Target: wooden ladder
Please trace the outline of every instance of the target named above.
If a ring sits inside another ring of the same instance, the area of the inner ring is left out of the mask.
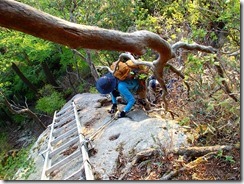
[[[47,149],[41,154],[45,154],[44,160],[44,164],[42,173],[41,180],[94,180],[94,176],[92,170],[89,160],[87,141],[83,135],[81,131],[81,126],[78,113],[76,106],[73,101],[72,104],[58,112],[55,111],[52,124],[49,125],[50,131],[49,139]]]

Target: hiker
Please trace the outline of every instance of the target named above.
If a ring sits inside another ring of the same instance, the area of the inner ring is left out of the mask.
[[[133,94],[137,94],[139,98],[138,102],[143,105],[146,110],[150,110],[150,106],[146,98],[146,90],[145,79],[140,79],[135,76],[141,74],[135,70],[130,69],[130,71],[126,71],[128,70],[124,68],[125,70],[121,72],[121,71],[116,72],[116,69],[113,74],[109,73],[99,78],[96,83],[96,87],[98,91],[102,94],[110,94],[111,96],[112,102],[112,106],[110,111],[108,112],[113,113],[117,112],[117,97],[120,96],[126,101],[126,105],[123,110],[119,113],[118,117],[121,118],[126,116],[126,113],[128,113],[136,102],[136,100]],[[127,60],[127,65],[130,65],[131,60]],[[122,68],[123,61],[122,63],[121,61],[121,65],[118,66],[118,68]],[[115,69],[113,64],[110,68]]]
[[[149,77],[148,80],[148,97],[149,101],[153,103],[154,104],[156,104],[162,95],[162,89],[159,83],[155,77],[155,75],[154,77],[153,75]]]

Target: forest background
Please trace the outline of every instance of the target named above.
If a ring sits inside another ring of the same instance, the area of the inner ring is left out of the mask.
[[[75,23],[94,26],[126,32],[132,32],[138,30],[146,30],[156,33],[171,44],[181,41],[187,43],[197,43],[218,49],[218,54],[212,54],[181,49],[177,53],[177,58],[170,60],[170,64],[180,68],[185,77],[182,79],[166,67],[165,72],[165,81],[170,87],[167,97],[169,108],[173,110],[180,125],[198,129],[199,136],[196,141],[193,136],[191,141],[195,145],[205,145],[227,144],[240,146],[240,48],[241,44],[240,33],[240,1],[234,0],[217,0],[213,2],[206,0],[179,0],[175,1],[149,0],[136,0],[132,1],[122,0],[118,1],[114,0],[73,0],[69,1],[63,0],[52,1],[48,0],[19,0],[22,2],[50,14]],[[4,159],[9,150],[18,149],[18,157],[9,159],[6,163],[0,165],[0,179],[11,179],[13,171],[23,164],[22,160],[26,155],[31,144],[51,122],[54,111],[59,109],[76,94],[85,92],[96,93],[94,76],[91,72],[90,65],[101,66],[108,66],[118,58],[120,52],[114,51],[102,51],[83,49],[76,51],[64,46],[34,37],[20,32],[7,29],[0,27],[0,33],[0,146],[0,157]],[[221,153],[221,158],[227,167],[236,167],[240,162],[240,154],[235,152]],[[141,58],[147,61],[152,61],[158,56],[152,50],[148,50]],[[23,132],[34,139],[23,145],[18,138]],[[190,86],[190,97],[186,98],[186,91],[182,84],[186,80]],[[236,180],[241,176],[235,176]]]

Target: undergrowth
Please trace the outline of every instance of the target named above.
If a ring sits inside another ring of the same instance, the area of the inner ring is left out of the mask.
[[[27,179],[32,172],[33,174],[35,167],[34,169],[34,164],[33,160],[29,158],[29,151],[33,144],[32,144],[27,147],[19,150],[14,150],[11,152],[9,151],[8,153],[4,154],[1,155],[2,158],[0,166],[0,179],[3,180],[15,180],[15,176],[16,172],[18,172],[19,169],[24,170],[22,177],[22,179]]]

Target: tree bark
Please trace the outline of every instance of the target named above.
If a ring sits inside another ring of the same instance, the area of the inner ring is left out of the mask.
[[[40,63],[42,64],[41,65],[45,74],[47,81],[53,86],[57,88],[59,88],[59,86],[56,81],[55,78],[49,68],[47,63],[45,61]]]
[[[36,87],[28,80],[20,70],[16,64],[14,63],[13,62],[11,68],[12,66],[12,68],[15,72],[20,78],[33,92],[38,93],[38,91]]]
[[[185,155],[197,157],[204,155],[210,152],[215,152],[221,150],[229,150],[233,149],[233,146],[227,145],[216,145],[214,146],[195,147],[181,147],[177,149],[173,150],[173,153],[179,155]]]
[[[82,25],[74,23],[69,22],[46,13],[40,11],[30,6],[15,1],[9,0],[0,0],[0,10],[1,14],[0,25],[4,27],[16,30],[41,38],[64,45],[68,46],[75,49],[82,48],[105,50],[128,51],[140,55],[144,53],[146,46],[161,53],[166,60],[172,58],[172,54],[170,45],[163,39],[158,35],[154,33],[147,31],[137,31],[133,33],[126,33],[118,31],[99,28],[100,27]]]
[[[53,16],[49,14],[45,13],[25,4],[10,0],[0,0],[0,26],[16,30],[47,40],[67,46],[73,49],[77,49],[81,48],[101,50],[113,50],[125,52],[130,52],[140,56],[145,53],[147,48],[149,48],[155,51],[159,54],[159,57],[151,63],[153,73],[160,84],[164,92],[162,96],[165,106],[165,110],[168,111],[166,99],[167,91],[163,77],[163,73],[165,65],[170,59],[175,57],[176,50],[180,48],[191,50],[197,50],[212,53],[217,50],[209,46],[205,46],[196,44],[188,44],[181,42],[171,45],[157,34],[144,30],[127,33],[115,30],[105,29],[93,26],[89,26],[73,23]]]

